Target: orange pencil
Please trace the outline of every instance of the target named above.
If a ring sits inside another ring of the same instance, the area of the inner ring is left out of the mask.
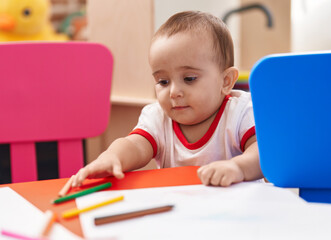
[[[73,181],[73,177],[76,175],[72,175],[68,181],[66,183],[63,188],[59,191],[58,196],[61,197],[65,196],[71,188],[72,183]]]
[[[53,212],[49,210],[48,209],[45,213],[45,223],[42,229],[41,236],[42,237],[46,237],[51,229],[52,227],[52,226],[57,219],[57,217],[56,213]]]

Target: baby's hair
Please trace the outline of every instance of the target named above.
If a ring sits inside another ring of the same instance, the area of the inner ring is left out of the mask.
[[[177,33],[184,32],[191,32],[199,34],[205,34],[206,31],[210,33],[213,39],[213,44],[214,48],[218,54],[216,54],[216,60],[220,65],[223,69],[234,66],[234,56],[233,43],[231,35],[227,27],[224,22],[220,19],[216,17],[211,14],[198,11],[184,11],[176,14],[169,18],[158,30],[155,34],[152,41],[161,36],[165,36],[169,37]]]

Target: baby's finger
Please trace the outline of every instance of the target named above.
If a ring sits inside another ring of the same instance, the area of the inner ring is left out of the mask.
[[[216,186],[222,185],[221,184],[221,180],[223,177],[224,173],[221,171],[214,171],[214,173],[211,178],[210,180],[210,184]]]
[[[72,183],[72,187],[76,187],[81,186],[82,182],[85,180],[88,175],[88,171],[87,168],[89,167],[85,167],[81,169],[78,172],[75,176]]]
[[[197,174],[200,180],[203,181],[201,180],[202,178],[202,172],[203,172],[205,167],[203,166],[201,167],[197,170]]]
[[[124,178],[124,173],[122,172],[122,168],[120,164],[114,164],[113,169],[113,174],[116,178],[120,179]]]
[[[75,176],[76,175],[72,175],[69,180],[68,180],[60,191],[59,190],[58,196],[61,197],[65,196],[72,186],[72,182]]]
[[[220,181],[220,185],[223,187],[227,187],[231,185],[234,181],[233,180],[230,176],[224,175]]]
[[[203,167],[199,172],[198,170],[198,175],[201,181],[204,185],[209,185],[210,183],[211,177],[213,176],[214,172],[214,170],[206,166],[207,167]]]

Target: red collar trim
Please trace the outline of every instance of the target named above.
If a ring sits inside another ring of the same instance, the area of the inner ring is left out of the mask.
[[[189,149],[192,150],[198,149],[207,143],[213,134],[220,120],[225,108],[226,104],[228,101],[230,97],[230,95],[226,95],[224,99],[218,112],[216,116],[208,130],[201,139],[194,143],[189,143],[183,134],[178,123],[174,121],[172,121],[173,127],[173,129],[177,137],[184,146]]]

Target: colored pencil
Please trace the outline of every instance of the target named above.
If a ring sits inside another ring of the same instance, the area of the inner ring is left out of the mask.
[[[25,236],[20,234],[15,233],[2,229],[1,232],[2,235],[5,236],[17,239],[24,240],[42,240],[41,238],[37,238]]]
[[[72,175],[71,177],[66,183],[63,188],[59,191],[58,196],[61,197],[65,196],[71,188],[71,187],[73,180],[73,179],[75,175]]]
[[[89,211],[106,205],[120,201],[124,199],[124,196],[118,196],[120,197],[113,198],[96,204],[89,206],[85,208],[79,209],[72,209],[67,211],[63,213],[62,212],[62,217],[65,218],[71,218],[76,216],[80,214],[81,213]]]
[[[53,204],[55,204],[67,201],[82,196],[93,193],[97,191],[98,191],[111,187],[111,183],[109,182],[102,184],[91,188],[67,195],[63,197],[61,197],[52,201]]]
[[[172,205],[167,205],[165,206],[164,206],[152,208],[136,211],[125,213],[113,215],[102,217],[98,217],[94,219],[95,226],[96,225],[100,225],[108,223],[110,223],[118,221],[125,220],[137,217],[139,217],[151,214],[159,213],[171,210],[174,206]]]
[[[45,213],[45,224],[42,229],[41,236],[42,237],[46,237],[51,229],[52,227],[52,226],[57,219],[57,215],[53,212],[49,210],[48,209]]]

